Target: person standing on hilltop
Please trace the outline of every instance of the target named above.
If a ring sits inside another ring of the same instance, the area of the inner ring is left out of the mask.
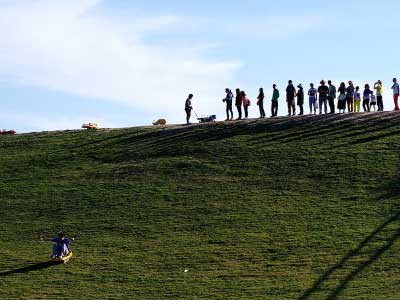
[[[366,84],[365,87],[363,94],[363,106],[364,112],[370,112],[370,99],[372,92],[371,92],[369,84]]]
[[[233,119],[233,110],[232,108],[233,104],[233,100],[234,96],[231,90],[227,88],[226,87],[225,93],[226,91],[226,98],[222,101],[226,103],[226,111],[227,117],[226,121],[232,121]]]
[[[189,94],[188,98],[186,100],[185,104],[186,120],[186,124],[189,125],[190,123],[191,113],[193,109],[192,104],[193,94]]]
[[[323,105],[324,107],[324,113],[327,114],[327,101],[329,93],[329,89],[327,85],[326,87],[326,83],[323,79],[320,83],[321,84],[319,88],[318,87],[319,99],[319,114],[322,114]]]
[[[241,96],[244,110],[245,114],[245,119],[248,119],[249,114],[248,109],[251,104],[251,102],[249,98],[248,98],[246,93],[244,92],[246,91],[241,91]]]
[[[239,115],[237,120],[241,120],[242,118],[242,98],[240,89],[238,89],[240,88],[236,89],[236,99],[235,104],[237,108],[238,114]]]
[[[344,82],[342,82],[339,87],[338,92],[339,92],[338,103],[338,107],[339,113],[345,113],[346,107],[346,87]]]
[[[260,88],[259,90],[259,94],[257,98],[258,100],[257,105],[259,106],[260,114],[260,119],[265,118],[266,116],[264,108],[264,101],[265,97],[263,88]]]
[[[360,88],[358,85],[355,90],[354,97],[354,112],[359,113],[360,111],[361,103],[361,99]]]
[[[309,99],[309,103],[310,115],[313,114],[315,115],[317,110],[317,91],[314,87],[314,84],[312,83],[310,83],[310,88],[308,92]]]
[[[288,111],[288,116],[295,116],[296,113],[295,108],[295,100],[296,90],[293,84],[292,80],[289,80],[288,85],[286,90]]]
[[[393,95],[395,107],[394,111],[398,111],[400,110],[398,102],[400,91],[399,85],[396,78],[394,78],[393,81],[393,87],[392,85]]]
[[[273,84],[273,94],[271,102],[271,117],[277,117],[278,113],[278,102],[280,95],[279,91],[276,84]]]
[[[349,81],[348,83],[349,85],[346,90],[346,100],[349,114],[350,112],[351,114],[354,110],[354,91],[355,89],[352,81]]]
[[[305,115],[304,114],[304,90],[301,83],[298,86],[298,90],[296,94],[297,100],[297,104],[299,107],[300,111],[299,116]]]
[[[375,83],[374,88],[376,91],[377,104],[378,108],[378,112],[382,112],[384,111],[383,98],[383,85],[380,79]]]
[[[337,91],[335,86],[333,85],[331,80],[329,80],[328,83],[329,90],[328,101],[330,109],[330,114],[334,114],[335,112],[335,103],[336,95]]]

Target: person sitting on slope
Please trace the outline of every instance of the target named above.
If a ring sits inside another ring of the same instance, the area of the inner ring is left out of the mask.
[[[62,258],[66,256],[71,253],[70,246],[71,242],[75,239],[66,238],[64,234],[65,233],[60,232],[58,236],[50,240],[54,243],[53,248],[53,252],[51,256],[51,258],[55,259],[58,258]]]

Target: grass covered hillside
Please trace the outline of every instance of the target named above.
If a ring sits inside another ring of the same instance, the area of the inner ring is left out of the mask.
[[[312,300],[316,299],[399,300],[400,279],[400,114],[386,113],[276,119],[160,129],[138,128],[116,130],[53,132],[0,137],[0,299],[231,299]],[[69,264],[52,266],[47,263],[52,244],[40,240],[61,230],[76,238],[73,248],[76,256]]]

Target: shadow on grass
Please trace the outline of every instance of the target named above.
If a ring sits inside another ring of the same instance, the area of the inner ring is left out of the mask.
[[[55,262],[47,261],[49,262],[44,262],[36,264],[21,268],[0,273],[0,277],[4,277],[16,274],[26,274],[35,271],[39,271],[45,269],[47,269],[61,264],[63,264],[59,262]]]
[[[315,282],[313,286],[304,293],[298,300],[314,299],[311,297],[316,293],[322,291],[322,285],[327,281],[334,277],[335,272],[343,269],[350,260],[358,256],[362,256],[364,252],[363,250],[376,238],[392,224],[400,219],[400,213],[399,211],[387,220],[359,244],[357,248],[349,252],[335,265],[329,269]],[[341,292],[345,290],[349,283],[368,267],[380,258],[386,251],[390,249],[397,240],[400,239],[400,229],[394,232],[393,234],[386,238],[384,245],[373,251],[371,255],[340,281],[333,291],[324,299],[329,300],[335,300]]]
[[[339,296],[358,275],[364,271],[370,266],[381,258],[383,254],[391,248],[400,238],[400,227],[394,230],[389,227],[400,220],[400,207],[397,206],[392,208],[394,209],[392,215],[369,235],[354,249],[350,251],[336,264],[330,268],[314,283],[312,287],[305,292],[298,300],[314,299],[313,297],[316,293],[323,292],[328,293],[324,299],[329,300],[336,300]],[[400,178],[400,168],[398,168],[398,174],[388,183],[381,187],[382,195],[377,200],[399,199],[400,195],[400,189],[397,184]],[[351,262],[351,260],[358,257],[362,258],[365,253],[369,253],[368,257],[360,261],[360,263],[352,270],[347,273],[336,285],[334,289],[329,290],[323,289],[323,284],[331,280],[334,280],[336,273],[346,268],[347,264]],[[370,247],[375,241],[383,241],[384,243],[377,246],[371,251],[367,252],[367,247]]]

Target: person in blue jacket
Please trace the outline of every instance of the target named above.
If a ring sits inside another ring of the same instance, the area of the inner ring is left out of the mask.
[[[66,256],[71,253],[70,246],[71,242],[75,239],[67,238],[64,233],[60,232],[57,237],[52,238],[51,240],[54,244],[53,247],[53,251],[51,257],[51,258],[55,259],[58,258],[62,258]]]

